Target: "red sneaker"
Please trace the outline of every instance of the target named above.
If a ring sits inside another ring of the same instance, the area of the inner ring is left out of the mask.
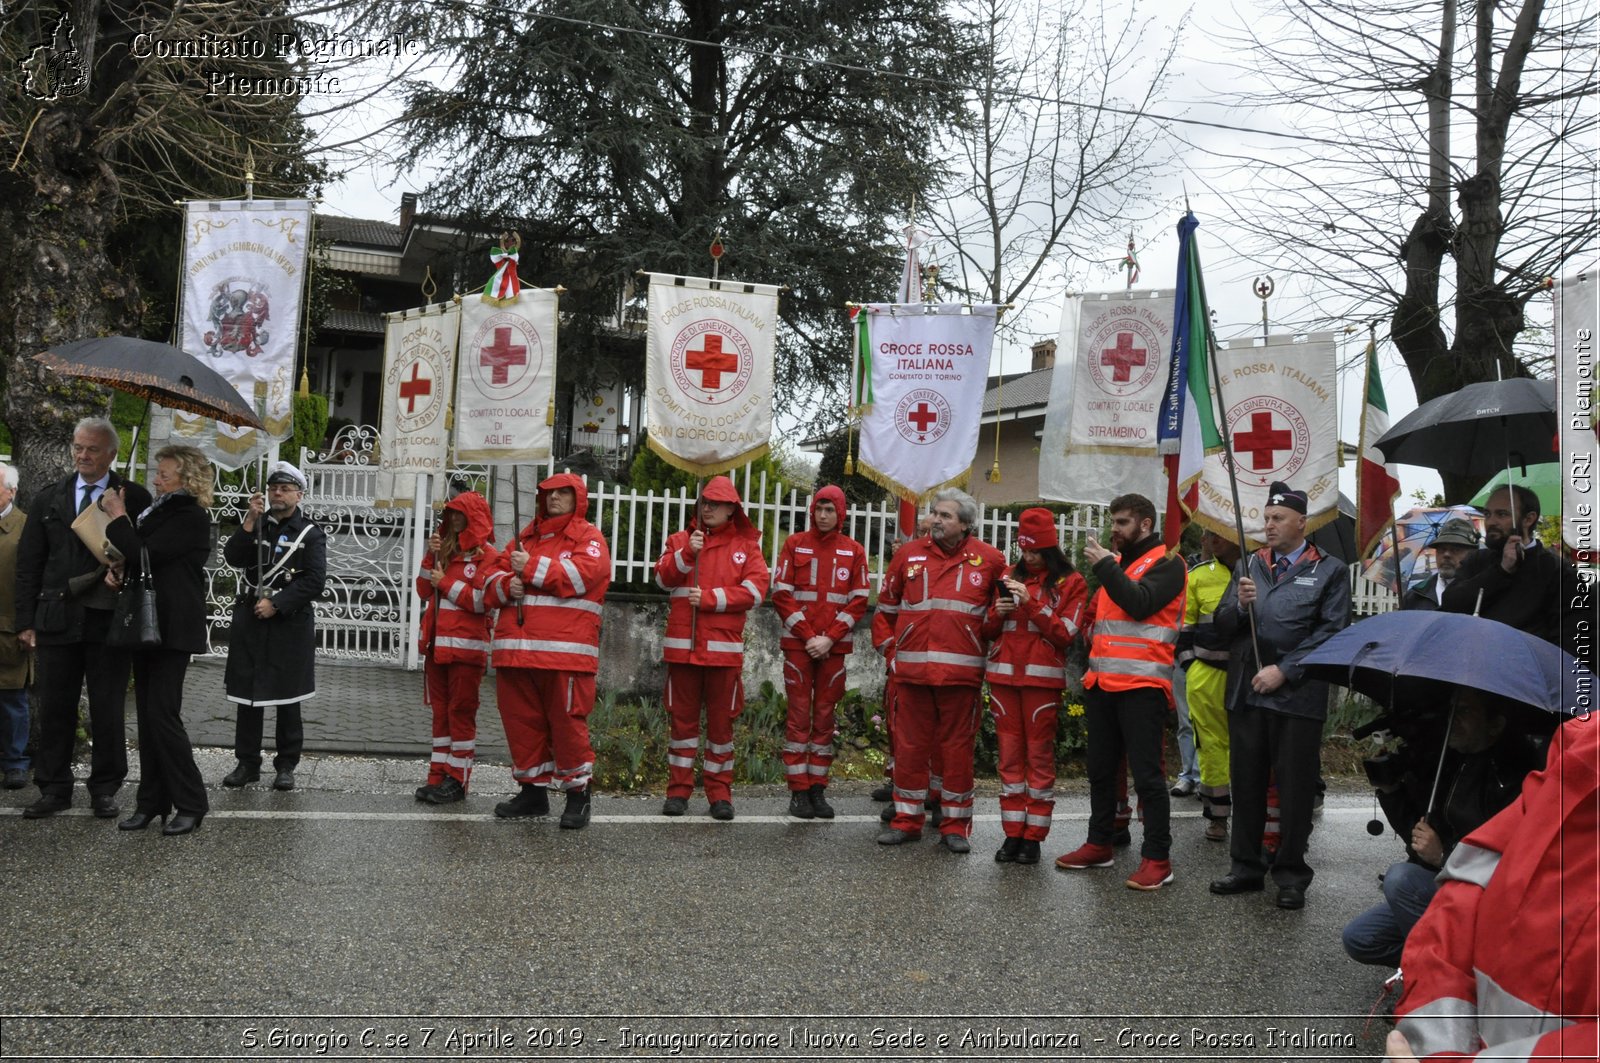
[[[1111,846],[1091,843],[1086,843],[1077,849],[1058,857],[1055,862],[1057,867],[1063,869],[1080,869],[1112,866],[1114,859],[1114,851]]]
[[[1153,891],[1174,880],[1170,860],[1152,860],[1147,858],[1142,860],[1138,869],[1125,883],[1130,888],[1143,891]]]

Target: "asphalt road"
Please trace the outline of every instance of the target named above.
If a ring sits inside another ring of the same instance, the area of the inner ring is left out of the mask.
[[[954,856],[932,842],[886,850],[872,842],[880,826],[865,786],[837,791],[838,820],[806,823],[785,819],[783,794],[738,792],[735,822],[711,822],[698,796],[683,820],[659,817],[659,798],[597,796],[590,829],[562,832],[552,820],[496,822],[489,809],[511,787],[485,769],[466,803],[438,810],[411,801],[419,764],[330,758],[305,763],[300,791],[213,791],[213,812],[193,837],[123,833],[79,807],[48,822],[18,816],[32,789],[0,796],[4,947],[0,976],[0,1058],[83,1059],[153,1055],[198,1059],[415,1058],[536,1059],[1342,1059],[1380,1056],[1386,1023],[1366,1019],[1385,973],[1347,960],[1338,944],[1341,924],[1376,898],[1375,877],[1401,849],[1397,840],[1369,838],[1370,798],[1331,794],[1314,836],[1316,879],[1303,912],[1278,911],[1271,893],[1215,898],[1205,884],[1226,869],[1224,847],[1204,840],[1196,801],[1175,801],[1175,883],[1148,895],[1122,886],[1138,857],[1124,849],[1114,869],[1071,872],[994,864],[1001,833],[996,802],[980,798],[972,855]],[[1075,795],[1061,801],[1047,859],[1082,840],[1088,802]],[[216,780],[232,758],[204,750],[204,775]]]

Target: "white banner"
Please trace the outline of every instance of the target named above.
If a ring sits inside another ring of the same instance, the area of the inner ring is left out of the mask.
[[[1070,502],[1105,504],[1123,493],[1141,493],[1161,507],[1165,498],[1165,483],[1157,451],[1156,428],[1170,362],[1174,296],[1171,289],[1069,296],[1064,303],[1055,364],[1040,449],[1039,486],[1041,498]]]
[[[1247,539],[1258,545],[1263,541],[1264,509],[1270,483],[1280,481],[1308,494],[1308,532],[1338,517],[1338,435],[1335,397],[1336,349],[1333,333],[1316,333],[1304,337],[1274,336],[1263,345],[1246,340],[1219,345],[1217,366],[1221,383],[1221,408],[1225,409]],[[1225,534],[1233,533],[1235,518],[1224,453],[1207,455],[1200,486],[1200,507],[1195,517],[1202,525]]]
[[[998,312],[996,305],[930,304],[868,304],[860,309],[857,326],[865,319],[873,403],[863,416],[860,428],[859,471],[903,496],[922,496],[942,486],[965,483],[975,453]]]
[[[185,205],[181,349],[209,364],[234,385],[268,429],[235,428],[177,411],[173,414],[173,440],[200,447],[219,467],[238,470],[292,433],[295,354],[299,337],[312,217],[311,201],[189,201]]]
[[[1600,538],[1597,534],[1597,497],[1596,440],[1600,433],[1600,420],[1596,413],[1596,367],[1595,344],[1597,325],[1596,277],[1592,271],[1564,279],[1555,289],[1557,415],[1560,435],[1560,459],[1564,467],[1562,499],[1563,540],[1566,546],[1588,561],[1600,556]]]
[[[493,465],[535,463],[550,458],[557,337],[557,296],[553,290],[524,287],[513,302],[497,305],[476,294],[464,297],[461,303],[455,417],[455,454],[457,462]]]
[[[379,497],[404,500],[413,498],[415,474],[441,472],[445,467],[448,438],[445,415],[450,406],[460,319],[460,305],[449,302],[386,315],[386,327],[379,443]]]
[[[773,367],[778,309],[778,286],[651,274],[648,292],[649,320],[645,395],[649,446],[668,463],[701,476],[709,476],[755,460],[767,452],[770,440],[773,400]]]

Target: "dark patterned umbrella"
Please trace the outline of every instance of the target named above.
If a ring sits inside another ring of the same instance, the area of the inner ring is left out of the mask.
[[[87,380],[173,408],[238,427],[264,427],[236,388],[214,369],[171,345],[131,337],[111,336],[67,342],[33,357],[62,376]]]

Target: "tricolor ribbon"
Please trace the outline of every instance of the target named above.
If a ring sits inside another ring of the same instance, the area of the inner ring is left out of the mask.
[[[515,300],[520,292],[520,282],[517,271],[518,252],[493,246],[490,253],[495,272],[484,288],[483,295],[484,299],[499,303],[507,303]]]

